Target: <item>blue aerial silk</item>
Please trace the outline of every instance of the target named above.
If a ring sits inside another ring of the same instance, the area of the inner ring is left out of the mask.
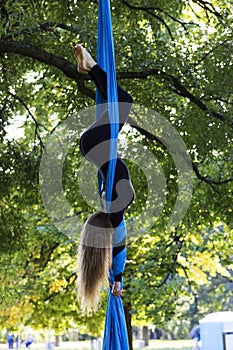
[[[115,169],[117,158],[117,148],[119,128],[119,121],[118,98],[116,75],[114,56],[113,35],[112,30],[110,6],[110,0],[99,0],[98,23],[98,50],[97,61],[99,65],[107,74],[107,97],[109,116],[111,125],[110,130],[110,136],[111,140],[110,144],[109,165],[106,181],[105,190],[105,199],[108,213],[110,210]],[[97,88],[96,100],[97,106],[97,119],[106,107],[106,105],[102,105],[107,102],[103,97]]]
[[[110,0],[99,0],[98,17],[98,49],[97,60],[98,64],[107,74],[107,102],[103,97],[98,89],[96,94],[97,114],[97,119],[107,106],[110,123],[110,142],[109,163],[105,186],[105,204],[108,213],[110,210],[115,170],[117,158],[117,152],[119,128],[119,121],[118,98],[114,52],[112,26],[110,4]],[[121,298],[113,296],[110,289],[109,294],[106,315],[103,346],[102,350],[129,350],[128,341],[127,330],[124,311]],[[113,258],[112,269],[110,272],[110,283],[113,284],[115,276],[124,270],[126,258],[126,248]],[[115,230],[113,236],[113,246],[116,246],[126,235],[126,228],[124,219],[119,226]],[[98,174],[99,192],[101,192],[102,182],[100,174]]]

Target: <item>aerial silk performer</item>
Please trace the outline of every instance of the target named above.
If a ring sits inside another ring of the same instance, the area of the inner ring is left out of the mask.
[[[77,287],[82,309],[87,311],[91,310],[96,311],[99,305],[100,292],[108,278],[110,286],[106,316],[103,350],[128,350],[128,340],[124,312],[121,298],[122,292],[122,273],[124,269],[126,258],[126,228],[123,214],[134,199],[134,191],[127,166],[123,161],[117,151],[118,134],[127,120],[132,104],[132,97],[116,83],[113,43],[111,28],[109,0],[100,0],[99,4],[98,51],[98,64],[85,49],[82,45],[77,44],[73,50],[78,66],[78,72],[89,75],[97,87],[97,119],[80,137],[80,149],[83,156],[97,167],[99,180],[99,191],[101,207],[100,211],[90,216],[84,225],[80,240],[79,250]],[[107,27],[109,31],[103,30]]]

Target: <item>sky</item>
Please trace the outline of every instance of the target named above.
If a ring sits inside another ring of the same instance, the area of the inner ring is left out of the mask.
[[[6,138],[10,141],[14,139],[18,139],[24,137],[24,124],[26,120],[26,114],[25,116],[19,115],[21,116],[16,116],[11,122],[11,123],[4,128],[6,132],[7,133]]]

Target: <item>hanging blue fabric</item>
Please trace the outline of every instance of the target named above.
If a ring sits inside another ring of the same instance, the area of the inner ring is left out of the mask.
[[[115,297],[109,292],[108,301],[106,315],[105,328],[103,345],[102,350],[128,350],[128,345],[127,330],[125,320],[123,305],[120,297]]]
[[[119,120],[118,99],[116,75],[114,56],[114,51],[112,27],[110,4],[110,0],[99,0],[98,23],[98,51],[97,60],[98,64],[107,74],[107,102],[103,97],[98,89],[96,94],[97,114],[97,118],[101,115],[106,108],[108,108],[108,112],[110,124],[110,141],[109,164],[105,186],[105,201],[107,211],[110,212],[112,193],[117,156],[117,151],[119,127]],[[126,323],[122,301],[121,297],[117,297],[113,296],[110,289],[109,294],[106,315],[103,346],[102,350],[129,350]],[[110,283],[114,284],[114,277],[124,270],[126,258],[126,247],[121,252],[114,257],[112,264],[112,269],[110,272]],[[126,228],[124,219],[119,226],[114,230],[113,239],[113,246],[117,246],[123,239],[126,235]],[[99,192],[101,192],[102,180],[100,174],[98,174]]]
[[[127,328],[125,318],[124,310],[121,298],[113,296],[110,288],[106,313],[105,327],[104,332],[104,338],[102,350],[129,350]],[[110,280],[112,284],[114,281],[114,277],[124,270],[124,268],[126,257],[126,248],[113,258],[113,267],[110,271]],[[113,245],[117,246],[124,236],[125,236],[126,232],[125,222],[123,220],[122,223],[115,229],[113,237]]]
[[[97,90],[96,98],[97,108],[97,118],[103,112],[103,108],[106,108],[106,101],[108,104],[108,111],[110,123],[110,136],[111,140],[110,144],[109,165],[105,187],[105,197],[108,213],[110,210],[110,205],[112,197],[112,193],[117,155],[117,148],[119,128],[119,120],[118,99],[116,75],[114,56],[113,36],[111,19],[110,0],[99,0],[98,21],[98,52],[97,61],[99,65],[107,74],[107,102],[103,97],[98,89]]]

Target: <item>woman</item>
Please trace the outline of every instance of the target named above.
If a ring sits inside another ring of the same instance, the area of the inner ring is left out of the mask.
[[[114,229],[122,223],[125,210],[131,203],[134,197],[134,191],[131,183],[128,168],[118,154],[116,164],[112,196],[109,215],[106,212],[104,196],[105,194],[105,182],[107,174],[109,161],[110,133],[110,127],[107,108],[102,114],[84,133],[80,139],[80,148],[83,156],[97,167],[101,176],[103,185],[101,193],[101,201],[102,211],[91,216],[85,223],[81,237],[79,249],[79,266],[77,283],[79,296],[81,300],[82,309],[87,310],[91,309],[95,311],[98,306],[100,290],[108,276],[108,272],[111,265],[112,257],[120,253],[125,247],[125,238],[112,249],[112,237]],[[78,65],[78,72],[84,74],[89,74],[103,96],[107,98],[107,75],[97,64],[88,52],[81,45],[77,45],[72,49]],[[117,84],[118,93],[119,111],[119,132],[127,120],[132,104],[132,97]],[[122,277],[120,273],[114,277],[114,282],[112,288],[113,295],[117,297],[122,295],[121,284]]]

